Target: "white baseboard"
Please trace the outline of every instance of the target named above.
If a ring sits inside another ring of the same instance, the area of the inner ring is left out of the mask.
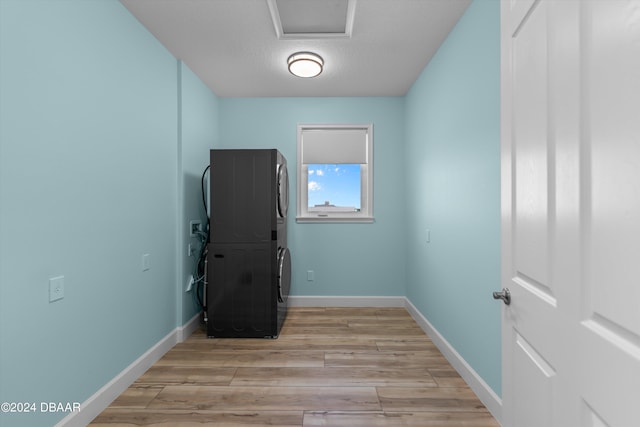
[[[498,422],[501,423],[502,417],[502,400],[450,344],[433,326],[408,299],[405,299],[407,310],[418,324],[438,348],[444,356],[479,398]]]
[[[186,324],[182,326],[177,328],[177,342],[179,343],[184,341],[198,329],[201,325],[200,320],[202,316],[202,312],[200,311],[189,320]]]
[[[83,427],[87,425],[105,409],[137,379],[176,344],[183,341],[199,327],[200,312],[186,324],[173,330],[105,385],[80,405],[80,411],[71,413],[61,420],[55,427]]]
[[[288,307],[405,307],[406,298],[399,296],[362,296],[364,297],[352,296],[288,296]]]

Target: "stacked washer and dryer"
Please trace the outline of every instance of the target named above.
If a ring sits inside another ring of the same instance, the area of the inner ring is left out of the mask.
[[[291,259],[287,244],[288,179],[286,158],[277,150],[271,149],[231,150],[210,150],[210,238],[207,259],[207,336],[214,337],[277,338],[287,313],[287,301],[291,279]]]

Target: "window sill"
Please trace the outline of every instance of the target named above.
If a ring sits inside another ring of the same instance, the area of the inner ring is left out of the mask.
[[[366,217],[362,216],[356,217],[350,217],[328,216],[307,216],[301,217],[300,216],[296,217],[296,223],[374,223],[374,217]]]

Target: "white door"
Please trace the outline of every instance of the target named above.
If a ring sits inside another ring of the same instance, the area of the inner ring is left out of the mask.
[[[507,427],[583,427],[596,426],[625,427],[640,426],[640,1],[612,0],[503,0],[501,4],[502,92],[502,212],[503,286],[511,291],[511,305],[503,305],[503,425]]]

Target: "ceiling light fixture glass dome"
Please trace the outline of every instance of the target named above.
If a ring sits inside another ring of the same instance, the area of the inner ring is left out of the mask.
[[[317,76],[322,72],[324,63],[323,59],[317,54],[310,52],[298,52],[290,55],[287,61],[289,71],[294,75],[300,77],[308,78]]]

